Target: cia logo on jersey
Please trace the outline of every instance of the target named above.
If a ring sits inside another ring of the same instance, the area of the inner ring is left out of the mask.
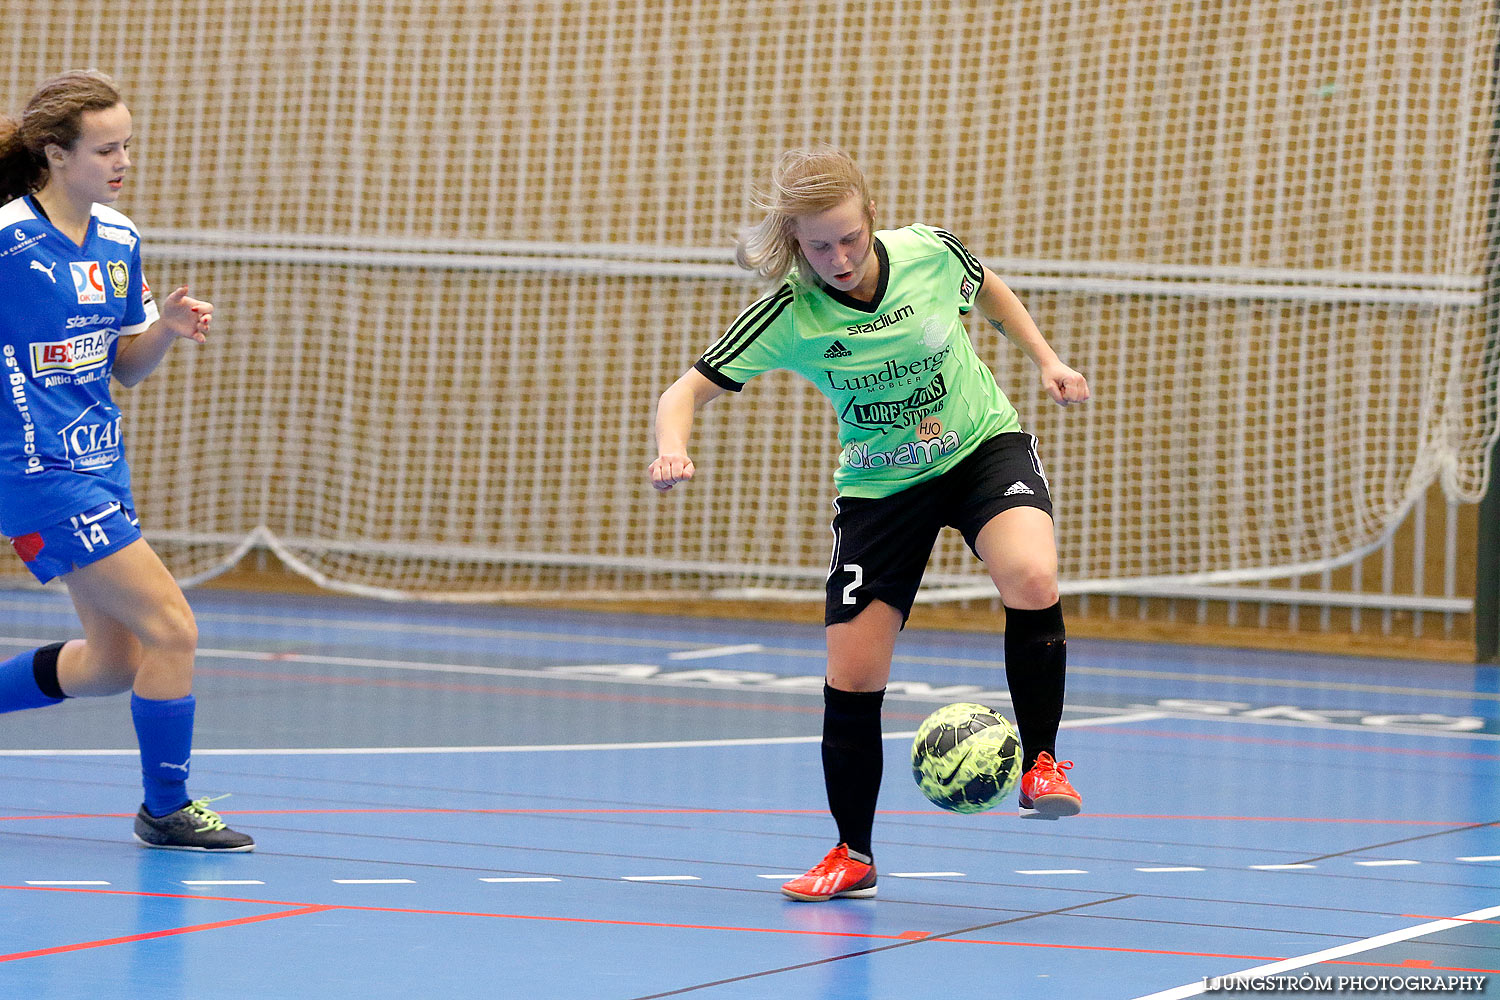
[[[110,261],[107,266],[109,278],[116,298],[124,298],[128,292],[129,282],[129,274],[127,264],[123,261]]]
[[[95,403],[86,408],[74,421],[58,432],[72,470],[91,470],[111,467],[121,457],[120,440],[120,412],[111,406]]]
[[[105,302],[105,290],[102,282],[101,271],[98,263],[94,261],[69,262],[71,272],[77,295],[77,303],[82,304],[101,304]]]

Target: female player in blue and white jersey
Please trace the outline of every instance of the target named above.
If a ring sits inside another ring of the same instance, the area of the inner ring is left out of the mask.
[[[1053,758],[1064,698],[1065,641],[1049,490],[1032,439],[972,346],[961,317],[975,306],[1034,362],[1049,396],[1063,406],[1089,398],[1086,378],[1060,361],[1015,295],[948,232],[919,225],[875,233],[874,208],[863,173],[846,154],[828,147],[785,152],[775,166],[770,190],[759,204],[768,215],[741,239],[738,262],[777,282],[773,291],[746,309],[723,336],[660,397],[656,421],[657,456],[648,470],[654,487],[665,491],[695,474],[686,448],[696,409],[772,368],[795,371],[812,381],[836,408],[843,451],[836,477],[835,549],[826,587],[825,617],[828,657],[822,751],[826,790],[840,841],[816,867],[782,886],[788,897],[808,901],[876,893],[871,837],[882,766],[880,711],[897,635],[906,622],[938,532],[955,526],[985,565],[1006,606],[1005,665],[1024,754],[1020,799],[1021,814],[1051,819],[1079,812],[1082,800],[1063,772],[1073,764]]]
[[[139,531],[121,436],[121,415],[111,399],[110,377],[132,387],[152,372],[177,338],[205,342],[213,307],[177,288],[157,306],[141,271],[140,236],[130,219],[109,207],[119,196],[130,164],[131,116],[110,78],[94,71],[70,71],[42,83],[17,121],[0,120],[0,279],[8,301],[0,316],[0,356],[5,398],[0,401],[0,529],[39,581],[64,580],[86,637],[44,646],[0,662],[0,713],[50,705],[72,698],[132,692],[131,709],[141,754],[145,798],[133,825],[136,838],[151,847],[212,851],[250,851],[255,843],[186,792],[195,704],[191,691],[197,634],[193,615],[179,587]]]

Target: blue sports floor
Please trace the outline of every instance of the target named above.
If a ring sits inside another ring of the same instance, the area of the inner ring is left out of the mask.
[[[1085,813],[1056,823],[1019,819],[1012,805],[966,818],[929,807],[908,776],[909,734],[930,710],[953,701],[983,701],[1009,714],[998,637],[910,630],[901,637],[886,711],[887,762],[875,843],[879,898],[803,905],[781,897],[778,881],[807,869],[834,843],[818,766],[823,638],[819,627],[537,610],[393,605],[349,599],[194,591],[201,633],[193,789],[260,842],[254,854],[215,856],[143,850],[129,836],[140,792],[127,704],[123,697],[0,716],[0,998],[402,998],[901,1000],[908,998],[1178,998],[1205,992],[1205,978],[1248,972],[1362,986],[1360,996],[1408,996],[1419,981],[1500,985],[1500,674],[1496,668],[1078,640],[1070,642],[1069,703],[1058,756],[1072,759]],[[78,632],[62,593],[0,590],[0,656]]]

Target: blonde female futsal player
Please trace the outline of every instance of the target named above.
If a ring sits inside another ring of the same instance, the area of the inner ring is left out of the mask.
[[[741,238],[737,261],[779,284],[747,310],[660,399],[656,419],[657,456],[648,469],[654,487],[667,491],[695,474],[687,445],[696,409],[768,370],[787,369],[807,377],[831,401],[838,416],[842,454],[836,477],[835,541],[824,606],[828,655],[822,752],[827,795],[840,842],[816,867],[783,885],[785,895],[804,901],[876,894],[871,833],[882,768],[880,710],[897,634],[904,626],[937,536],[944,524],[957,528],[987,569],[1006,606],[1005,663],[1024,755],[1020,800],[1021,814],[1052,818],[1079,813],[1081,800],[1053,755],[1064,699],[1065,641],[1048,485],[1031,436],[973,348],[961,318],[974,305],[1036,364],[1049,397],[1063,406],[1090,398],[1085,377],[1059,361],[1016,296],[950,233],[921,225],[874,232],[875,208],[863,174],[847,154],[828,147],[785,152],[775,165],[762,223]]]
[[[152,372],[177,338],[205,342],[213,307],[177,288],[157,307],[141,272],[140,236],[130,219],[107,206],[119,198],[130,163],[131,115],[111,80],[98,72],[74,71],[49,79],[33,94],[17,122],[0,119],[0,281],[8,300],[0,319],[6,399],[0,401],[0,530],[39,581],[64,580],[86,637],[27,651],[0,664],[0,713],[51,705],[68,698],[132,692],[131,709],[141,754],[145,798],[134,823],[135,838],[152,847],[210,851],[251,851],[252,838],[227,828],[218,815],[186,794],[195,703],[191,691],[197,633],[192,613],[179,587],[139,532],[121,436],[121,417],[111,398],[110,376],[132,386]]]

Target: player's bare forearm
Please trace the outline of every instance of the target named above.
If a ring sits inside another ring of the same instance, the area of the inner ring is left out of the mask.
[[[985,268],[985,281],[975,301],[988,322],[1022,350],[1039,370],[1046,391],[1053,401],[1065,406],[1086,401],[1091,394],[1085,377],[1062,362],[1043,336],[1018,297],[989,269]]]
[[[113,378],[129,388],[140,383],[157,368],[178,336],[158,320],[142,333],[122,339],[116,353],[116,357],[112,370]]]
[[[697,409],[726,391],[710,381],[695,369],[690,369],[666,390],[659,399],[655,425],[658,453],[685,451]]]
[[[655,433],[658,456],[651,464],[649,472],[653,486],[659,490],[668,490],[678,482],[692,478],[694,470],[692,461],[686,452],[696,410],[725,391],[695,369],[690,369],[662,394],[658,402],[655,424]]]
[[[123,340],[117,349],[113,370],[114,377],[126,386],[134,386],[155,370],[174,341],[180,337],[201,344],[206,342],[213,314],[212,303],[189,297],[187,285],[175,289],[160,302],[158,319],[142,333]]]
[[[975,301],[982,314],[990,324],[1015,345],[1040,369],[1057,362],[1058,358],[1017,296],[986,266],[983,284]]]

